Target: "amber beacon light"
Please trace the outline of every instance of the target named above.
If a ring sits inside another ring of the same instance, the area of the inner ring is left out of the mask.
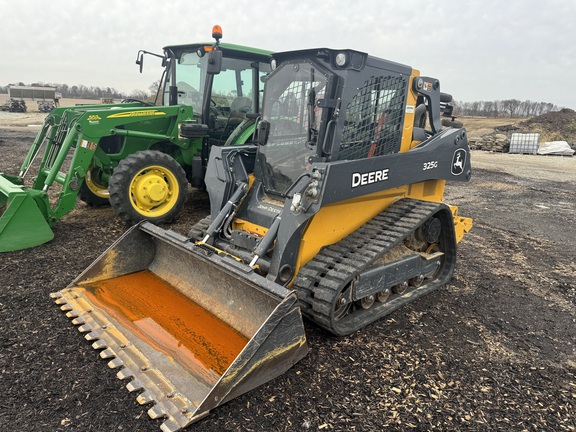
[[[220,39],[221,39],[223,34],[221,26],[217,25],[214,25],[212,31],[212,37],[218,41]]]

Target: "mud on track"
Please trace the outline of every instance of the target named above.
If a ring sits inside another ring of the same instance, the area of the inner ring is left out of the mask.
[[[576,202],[576,157],[566,161],[557,178],[526,176],[530,169],[506,169],[510,164],[492,155],[476,152],[472,154],[473,180],[467,184],[448,184],[446,201],[460,206],[460,214],[475,218],[475,228],[460,244],[456,274],[451,284],[349,337],[335,338],[306,322],[311,354],[283,376],[221,407],[189,429],[197,431],[234,430],[335,430],[339,431],[424,430],[528,430],[573,431],[576,427],[576,356],[574,344],[576,325]],[[108,208],[92,209],[79,202],[74,210],[54,226],[55,238],[52,242],[29,250],[0,254],[0,430],[31,431],[149,431],[158,429],[160,422],[151,419],[106,364],[49,298],[49,293],[63,288],[127,229]],[[0,133],[0,172],[16,172],[36,132],[30,128],[1,128]],[[208,212],[208,198],[203,192],[192,191],[193,199],[172,229],[183,233]],[[524,156],[519,165],[555,163],[553,157]]]

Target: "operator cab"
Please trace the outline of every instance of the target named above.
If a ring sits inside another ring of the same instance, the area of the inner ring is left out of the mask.
[[[266,88],[262,119],[258,127],[258,140],[259,146],[255,174],[257,179],[262,181],[266,193],[285,197],[298,178],[310,170],[313,162],[348,161],[380,156],[399,152],[401,143],[404,112],[411,68],[395,63],[371,57],[364,53],[351,50],[334,50],[322,48],[274,54],[274,59],[279,65],[266,79]]]
[[[208,124],[210,145],[223,145],[242,122],[246,120],[246,113],[250,112],[259,113],[262,105],[262,80],[270,71],[271,52],[258,49],[223,43],[217,45],[223,55],[220,72],[213,75],[213,81],[210,80],[208,70],[211,52],[214,48],[211,42],[164,47],[169,59],[167,69],[171,68],[170,62],[175,58],[177,97],[177,103],[192,106],[194,115],[199,123]],[[163,104],[170,104],[170,88],[173,84],[173,72],[168,69],[163,84]],[[204,114],[203,100],[206,96],[210,103],[209,110]]]

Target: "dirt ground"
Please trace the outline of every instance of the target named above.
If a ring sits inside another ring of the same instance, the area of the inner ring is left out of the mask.
[[[330,336],[310,322],[305,323],[311,353],[281,377],[217,409],[189,430],[200,431],[314,431],[451,430],[474,431],[576,431],[576,353],[575,349],[576,311],[576,201],[576,158],[482,153],[478,151],[472,153],[473,179],[467,184],[447,184],[446,202],[460,206],[460,214],[474,218],[474,228],[460,243],[456,273],[451,283],[353,335],[341,338]],[[162,421],[151,419],[115,375],[48,296],[66,286],[127,229],[108,208],[93,209],[81,203],[54,226],[55,240],[33,249],[0,254],[0,431],[156,431]],[[0,127],[0,172],[15,173],[35,135],[35,127]],[[208,213],[208,198],[204,192],[193,191],[191,201],[172,229],[184,233],[196,221]]]

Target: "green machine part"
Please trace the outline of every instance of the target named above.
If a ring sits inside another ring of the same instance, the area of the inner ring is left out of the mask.
[[[0,208],[5,207],[0,219],[0,252],[4,252],[22,249],[39,245],[52,240],[54,235],[46,219],[45,212],[42,211],[44,200],[36,194],[36,196],[18,185],[14,184],[9,180],[0,175],[0,190],[3,192],[0,195]]]
[[[53,236],[50,227],[63,216],[74,208],[80,187],[91,167],[97,167],[107,173],[111,173],[121,160],[138,151],[158,147],[162,150],[168,149],[181,165],[191,164],[193,157],[201,150],[202,142],[200,138],[182,138],[179,133],[179,125],[193,122],[192,108],[185,105],[153,107],[144,107],[136,103],[104,108],[100,105],[56,109],[48,116],[42,129],[38,134],[25,159],[18,176],[0,174],[0,251],[18,250],[39,245],[51,240]],[[24,177],[41,152],[42,156],[37,173],[31,186],[24,186]],[[48,191],[54,183],[61,185],[55,205],[51,205]],[[117,143],[115,150],[110,142]]]
[[[245,115],[249,112],[260,113],[260,87],[264,77],[270,70],[271,51],[218,42],[215,50],[223,53],[222,65],[218,70],[208,70],[209,58],[214,50],[213,42],[166,46],[161,60],[165,70],[161,78],[162,106],[156,106],[137,100],[126,100],[119,104],[86,105],[54,109],[47,117],[41,130],[36,137],[17,176],[0,173],[0,251],[18,250],[42,244],[53,238],[52,225],[73,209],[78,198],[90,205],[96,206],[110,203],[120,218],[129,223],[148,220],[154,223],[169,222],[184,205],[187,182],[196,187],[202,187],[210,147],[214,145],[240,145],[250,140],[254,131],[254,119]],[[138,62],[142,68],[143,53],[152,54],[140,50]],[[154,183],[152,193],[147,183]]]

